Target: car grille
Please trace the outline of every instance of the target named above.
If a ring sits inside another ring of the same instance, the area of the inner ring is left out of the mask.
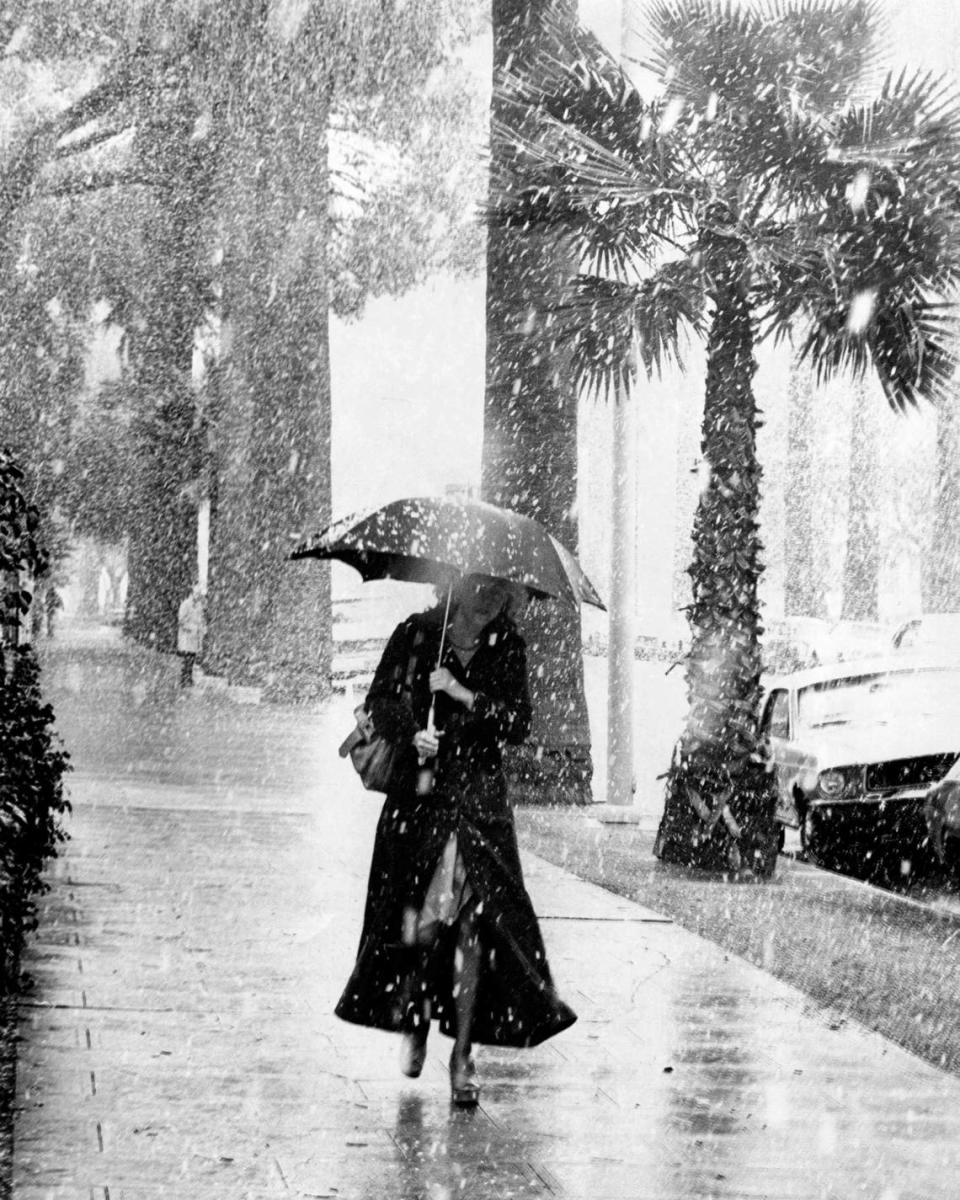
[[[885,791],[911,787],[923,786],[940,780],[954,764],[959,756],[955,753],[951,753],[896,760],[870,765],[866,769],[865,783],[867,791]]]

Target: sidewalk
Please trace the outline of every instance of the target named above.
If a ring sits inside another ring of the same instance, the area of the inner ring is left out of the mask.
[[[105,642],[54,648],[45,674],[61,731],[73,755],[71,841],[55,868],[25,967],[36,984],[21,1006],[14,1182],[14,1200],[323,1197],[341,1200],[477,1200],[559,1196],[587,1200],[671,1200],[675,1197],[954,1200],[960,1175],[960,1083],[850,1023],[837,1030],[800,994],[650,912],[527,854],[524,867],[561,992],[581,1015],[574,1028],[531,1052],[481,1049],[482,1102],[475,1112],[450,1109],[445,1068],[450,1043],[437,1036],[419,1082],[398,1075],[396,1038],[339,1023],[331,1014],[355,949],[378,801],[364,793],[334,751],[350,720],[345,698],[316,713],[234,705],[214,696],[176,692],[177,665]]]

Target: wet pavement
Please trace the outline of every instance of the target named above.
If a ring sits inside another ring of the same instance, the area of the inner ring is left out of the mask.
[[[449,1040],[433,1036],[424,1075],[414,1082],[398,1074],[396,1037],[345,1025],[331,1015],[355,948],[378,801],[364,793],[334,750],[349,725],[349,704],[342,697],[315,711],[241,705],[209,691],[177,692],[178,663],[121,646],[113,634],[90,630],[84,638],[62,640],[46,655],[47,688],[73,759],[71,840],[50,872],[51,889],[24,965],[34,984],[21,1006],[13,1192],[16,1200],[323,1197],[341,1200],[476,1200],[558,1196],[589,1200],[670,1200],[674,1197],[929,1200],[957,1197],[960,1174],[960,1082],[851,1023],[836,1028],[799,993],[647,910],[526,854],[525,870],[560,990],[581,1016],[573,1028],[533,1051],[480,1049],[481,1104],[474,1112],[451,1109],[446,1074]]]

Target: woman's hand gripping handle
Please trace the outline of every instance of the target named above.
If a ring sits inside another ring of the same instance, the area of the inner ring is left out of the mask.
[[[418,762],[420,766],[424,765],[428,759],[436,757],[439,749],[439,737],[442,736],[442,731],[437,731],[434,727],[434,716],[433,707],[431,707],[427,728],[416,733],[413,738],[413,742],[418,754]]]

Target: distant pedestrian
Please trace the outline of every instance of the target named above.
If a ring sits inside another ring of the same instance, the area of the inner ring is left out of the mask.
[[[49,583],[46,588],[44,596],[44,605],[46,625],[46,634],[49,639],[54,636],[55,620],[57,611],[64,606],[58,590],[54,583]]]
[[[201,653],[205,629],[205,595],[200,585],[196,584],[181,603],[178,612],[178,625],[177,650],[181,660],[180,686],[186,688],[194,683],[194,668],[197,657]]]
[[[403,1033],[401,1071],[414,1078],[422,1071],[431,1019],[454,1040],[450,1062],[451,1097],[457,1105],[477,1104],[479,1089],[471,1045],[533,1046],[568,1027],[577,1017],[555,992],[539,926],[524,883],[501,757],[503,743],[522,743],[530,726],[525,647],[509,614],[515,592],[508,583],[482,576],[468,576],[455,587],[442,659],[437,666],[445,615],[442,606],[411,616],[393,632],[374,677],[366,704],[379,733],[408,748],[385,800],[376,832],[362,934],[356,964],[335,1012],[347,1021]],[[431,731],[427,713],[435,698],[437,732]]]

